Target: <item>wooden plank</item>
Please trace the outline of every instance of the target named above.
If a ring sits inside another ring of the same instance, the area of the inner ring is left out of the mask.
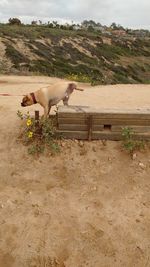
[[[123,125],[127,126],[134,125],[149,126],[150,124],[150,119],[135,119],[137,120],[129,119],[97,119],[93,118],[93,125]],[[87,125],[87,119],[83,118],[79,118],[75,117],[77,118],[58,118],[58,123],[59,125],[64,124],[74,124],[83,125]]]
[[[93,135],[93,140],[103,139],[117,141],[124,139],[122,137],[122,134],[118,132],[93,132],[92,137]],[[133,139],[138,140],[150,140],[150,134],[148,133],[135,133]]]
[[[76,124],[81,125],[79,124],[86,125],[87,125],[87,121],[88,123],[87,119],[83,118],[81,118],[81,119],[76,117],[74,118],[59,118],[58,116],[58,122],[59,126],[61,124]]]
[[[132,120],[139,119],[137,120],[142,119],[149,119],[150,121],[150,114],[146,114],[146,113],[144,114],[140,113],[142,114],[127,113],[122,114],[116,113],[98,113],[100,114],[92,113],[83,113],[77,114],[73,113],[75,114],[69,113],[71,114],[67,113],[69,114],[62,113],[58,113],[58,118],[77,118],[81,119],[79,118],[87,119],[89,115],[94,115],[92,116],[96,119],[134,119]]]
[[[117,141],[122,140],[122,136],[121,133],[117,132],[109,132],[93,131],[92,134],[92,140],[110,140]],[[57,134],[63,136],[63,138],[70,139],[87,140],[88,135],[86,131],[63,131],[57,130]],[[134,135],[134,139],[137,140],[150,140],[150,134],[148,133],[137,133]]]
[[[134,125],[130,126],[135,133],[150,133],[150,126],[141,126]],[[117,132],[115,131],[120,132],[118,131],[122,132],[122,129],[128,126],[123,125],[125,126],[117,126],[119,125],[115,126],[114,125],[111,127],[111,131],[113,132]]]
[[[111,134],[107,132],[108,133],[96,132],[92,132],[92,140],[111,140],[118,141],[122,139],[122,137],[120,133],[111,133]],[[88,140],[87,136],[87,132],[79,131],[74,132],[70,131],[71,132],[67,131],[64,131],[66,132],[61,132],[61,136],[62,134],[63,138],[70,139],[87,140]]]
[[[59,124],[58,127],[59,130],[63,130],[76,131],[87,131],[88,129],[88,125],[84,124],[85,125],[79,124]]]
[[[121,133],[117,132],[113,132],[113,133],[110,131],[102,131],[104,132],[94,131],[96,132],[93,132],[92,136],[94,141],[95,140],[110,140],[117,141],[122,140],[122,136]]]
[[[123,126],[121,125],[127,126],[135,125],[139,126],[137,125],[141,126],[139,125],[144,126],[149,126],[150,124],[150,119],[131,119],[127,118],[129,119],[94,119],[93,121],[94,125],[99,125],[97,124],[106,125],[118,125]]]
[[[68,130],[64,131],[58,130],[57,129],[56,134],[58,134],[58,136],[61,136],[66,139],[74,139],[83,140],[87,140],[88,138],[88,132],[86,131],[66,131]]]
[[[87,116],[92,115],[96,118],[112,118],[125,119],[129,118],[136,119],[150,119],[150,109],[96,109],[92,107],[73,106],[69,106],[67,107],[63,106],[59,106],[58,111],[58,118],[66,118],[64,117],[71,118],[77,117],[80,118],[87,118]]]
[[[86,125],[78,124],[59,124],[58,129],[60,130],[64,130],[79,131],[87,131],[88,129],[88,125],[84,124]],[[102,131],[104,128],[104,126],[102,125],[93,125],[93,130],[98,131]]]
[[[70,105],[66,106],[62,105],[63,106],[58,106],[58,113],[67,113],[65,114],[70,113],[68,114],[72,113],[76,113],[74,114],[81,113],[87,113],[91,111],[92,110],[94,109],[89,106],[78,106]]]
[[[72,124],[60,124],[58,129],[61,130],[78,131],[87,131],[88,129],[88,125]],[[150,126],[137,126],[134,125],[130,126],[133,130],[133,131],[138,133],[139,131],[139,133],[150,132]],[[111,129],[112,132],[121,132],[123,128],[128,127],[125,125],[121,126],[112,126]],[[103,131],[104,129],[104,125],[93,125],[93,131]]]
[[[119,108],[98,108],[87,106],[58,106],[58,113],[68,114],[75,113],[73,114],[87,113],[92,115],[93,114],[99,114],[104,113],[111,114],[115,113],[116,114],[147,114],[149,113],[150,115],[150,109],[142,108],[127,109]]]
[[[141,141],[145,140],[150,141],[150,133],[135,133],[133,137],[134,140],[143,140]]]
[[[58,135],[59,134],[61,134],[62,137],[68,139],[75,139],[84,140],[88,140],[88,132],[86,131],[63,131],[57,130]],[[102,136],[99,131],[97,131],[92,133],[92,140],[103,139],[107,139],[109,137],[110,139],[110,135],[107,133],[103,133]],[[111,133],[111,137],[112,139],[110,140],[113,140],[114,138],[115,137],[115,140],[120,140],[121,136],[120,132],[119,134],[114,133],[112,135]],[[116,137],[117,135],[117,139]]]

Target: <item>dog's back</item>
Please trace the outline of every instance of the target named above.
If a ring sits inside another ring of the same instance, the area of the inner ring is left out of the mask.
[[[63,96],[64,98],[67,90],[68,84],[68,82],[58,82],[56,83],[51,85],[40,89],[43,93],[45,96],[49,101],[55,99],[59,99],[59,100],[63,99]]]

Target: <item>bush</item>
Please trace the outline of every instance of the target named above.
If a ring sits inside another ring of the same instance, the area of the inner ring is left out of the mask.
[[[144,148],[145,146],[145,145],[143,141],[139,141],[135,140],[134,136],[135,134],[132,128],[130,127],[126,127],[122,129],[123,146],[124,149],[132,155],[133,154],[135,150],[140,150]]]
[[[124,74],[116,73],[115,73],[113,77],[114,78],[114,82],[116,83],[129,84],[131,83],[131,79],[130,81],[128,77],[123,75]]]
[[[10,18],[9,20],[9,24],[12,25],[21,25],[21,21],[17,18]]]
[[[34,60],[30,63],[29,67],[29,71],[39,73],[46,75],[53,76],[55,72],[53,68],[51,63],[43,60]]]
[[[31,117],[29,113],[24,114],[18,110],[17,114],[20,119],[24,122],[23,125],[23,129],[19,137],[19,138],[23,143],[23,144],[28,146],[28,150],[29,154],[38,154],[44,152],[45,148],[49,149],[52,154],[56,153],[60,151],[60,148],[57,139],[55,127],[53,121],[49,119],[42,119],[38,121]]]
[[[10,58],[12,62],[15,66],[17,68],[18,68],[20,63],[25,63],[29,62],[28,58],[26,57],[18,51],[12,46],[6,43],[5,42],[6,48],[6,56]]]

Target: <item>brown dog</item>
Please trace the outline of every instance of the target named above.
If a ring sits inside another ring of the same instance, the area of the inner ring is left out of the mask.
[[[75,83],[62,82],[58,82],[58,83],[40,89],[23,97],[21,104],[21,106],[25,107],[28,106],[38,103],[44,108],[44,117],[46,118],[49,114],[50,110],[52,106],[57,104],[58,102],[62,100],[64,104],[64,105],[68,105],[68,101],[70,97],[71,93],[73,93],[74,90],[78,90],[83,91],[83,89],[79,89]]]

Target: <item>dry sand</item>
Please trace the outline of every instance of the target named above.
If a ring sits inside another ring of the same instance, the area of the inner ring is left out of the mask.
[[[21,97],[0,97],[0,267],[120,267],[150,267],[150,152],[148,148],[143,152],[137,152],[137,156],[133,161],[121,148],[120,142],[108,142],[104,145],[101,141],[86,142],[80,146],[77,142],[65,141],[61,153],[53,157],[45,154],[37,158],[28,155],[27,148],[16,141],[19,133],[20,122],[16,115],[18,109],[22,111],[39,109],[38,105],[23,109],[20,105]],[[150,85],[126,85],[98,86],[93,88],[88,85],[81,85],[85,88],[85,92],[75,92],[71,97],[70,104],[95,106],[109,108],[150,108]],[[57,79],[42,77],[32,77],[0,76],[0,93],[23,94],[33,91],[50,83],[54,83]]]

